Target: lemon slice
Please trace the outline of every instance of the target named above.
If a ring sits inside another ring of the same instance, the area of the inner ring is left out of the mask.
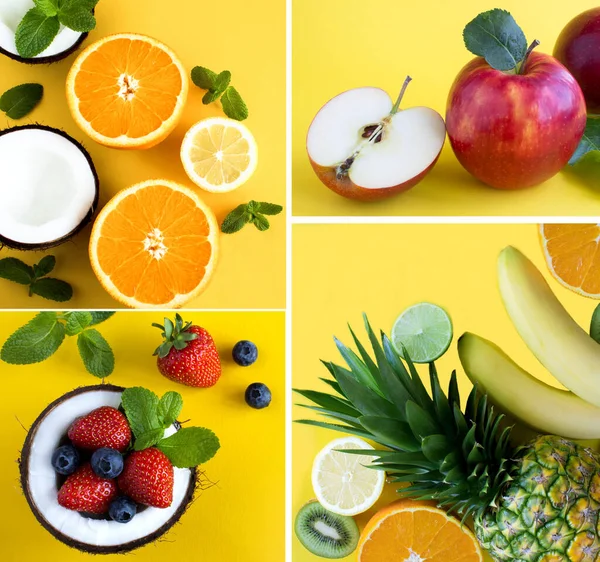
[[[313,488],[318,500],[325,509],[337,514],[352,516],[364,512],[374,505],[382,493],[385,481],[385,472],[366,467],[377,458],[374,456],[351,454],[340,452],[341,449],[354,450],[358,449],[375,450],[370,445],[361,439],[354,437],[342,437],[331,442],[317,454],[313,464],[312,477]]]
[[[247,181],[256,169],[258,157],[256,141],[247,127],[238,121],[230,119],[216,117],[203,120],[197,123],[187,132],[181,147],[181,159],[186,172],[192,181],[204,190],[215,193],[222,193],[231,191],[239,187]]]

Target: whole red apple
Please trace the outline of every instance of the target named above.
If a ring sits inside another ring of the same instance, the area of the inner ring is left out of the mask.
[[[569,22],[558,37],[553,54],[573,75],[582,89],[587,105],[588,111],[597,114],[600,110],[600,6],[584,12]]]
[[[446,124],[450,142],[458,160],[472,175],[490,186],[501,189],[518,189],[536,185],[552,177],[566,165],[581,139],[586,125],[586,108],[583,94],[577,82],[564,66],[550,55],[532,52],[525,60],[518,73],[496,70],[489,65],[484,58],[478,57],[466,65],[458,75],[450,91],[447,104]]]

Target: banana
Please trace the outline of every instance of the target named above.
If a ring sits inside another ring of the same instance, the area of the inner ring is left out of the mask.
[[[465,333],[458,341],[458,352],[464,370],[471,381],[505,412],[531,428],[543,433],[559,435],[573,439],[593,439],[600,438],[600,409],[568,391],[555,388],[537,379],[520,367],[498,347],[491,342],[471,333]]]
[[[501,252],[498,261],[498,275],[500,291],[506,310],[521,337],[535,356],[554,377],[575,394],[594,405],[600,407],[600,346],[572,318],[555,296],[543,276],[533,263],[518,250],[509,246]]]

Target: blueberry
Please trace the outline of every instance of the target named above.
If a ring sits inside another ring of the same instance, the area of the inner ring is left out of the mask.
[[[137,505],[131,498],[124,496],[120,496],[111,502],[109,509],[109,516],[115,521],[119,523],[127,523],[133,519],[137,511]]]
[[[78,467],[80,462],[79,453],[73,445],[64,445],[57,448],[54,452],[51,459],[52,465],[57,473],[63,475],[69,475],[75,472]]]
[[[258,352],[256,345],[250,341],[242,340],[235,344],[232,353],[233,359],[239,366],[248,366],[252,364],[257,360]]]
[[[252,383],[247,388],[245,394],[245,399],[248,405],[253,408],[260,409],[267,407],[271,401],[271,393],[268,387],[262,383]]]
[[[110,479],[115,478],[121,474],[124,465],[123,458],[120,452],[115,449],[109,448],[100,448],[93,453],[91,459],[91,466],[96,475],[100,476],[102,478]]]

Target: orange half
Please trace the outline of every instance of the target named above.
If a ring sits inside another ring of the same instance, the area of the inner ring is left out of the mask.
[[[92,139],[106,146],[121,148],[149,148],[161,142],[175,127],[181,116],[187,97],[189,85],[187,74],[183,65],[172,50],[155,39],[137,34],[119,34],[106,37],[86,48],[76,59],[69,73],[66,86],[68,104],[74,120]]]
[[[539,228],[540,240],[548,268],[553,276],[564,286],[577,293],[590,298],[600,299],[600,224],[541,224]]]
[[[408,500],[400,500],[380,510],[368,523],[361,536],[358,547],[358,562],[409,562],[415,560],[425,560],[429,562],[483,562],[482,553],[476,538],[468,528],[442,510],[434,507],[428,502]]]
[[[133,308],[177,308],[198,295],[205,289],[214,272],[217,257],[219,226],[213,213],[197,194],[188,188],[167,180],[151,180],[133,186],[118,193],[100,212],[92,230],[89,251],[92,268],[105,290],[121,303]]]

